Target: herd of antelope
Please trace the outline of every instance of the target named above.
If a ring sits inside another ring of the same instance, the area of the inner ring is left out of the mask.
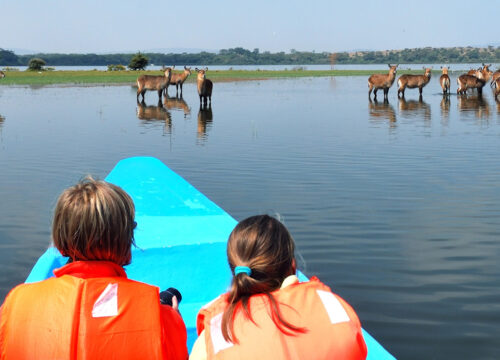
[[[482,96],[482,89],[487,82],[491,79],[490,85],[494,92],[495,100],[500,94],[500,70],[494,72],[489,69],[490,65],[483,64],[479,69],[471,70],[466,74],[460,75],[457,80],[458,87],[457,94],[466,94],[467,89],[477,89],[478,95]],[[388,93],[396,77],[396,70],[398,65],[394,65],[388,64],[389,68],[388,74],[376,74],[369,76],[368,83],[369,90],[368,95],[371,101],[371,92],[374,91],[374,101],[377,97],[377,91],[381,88],[384,92],[384,101],[388,101]],[[423,75],[415,75],[405,74],[400,76],[397,82],[398,86],[397,98],[404,97],[406,88],[418,88],[421,98],[423,89],[429,82],[431,77],[431,68],[425,68]],[[439,81],[444,95],[450,95],[450,80],[447,67],[441,67],[442,71]]]
[[[180,87],[181,98],[182,96],[182,92],[183,84],[191,73],[191,68],[184,65],[184,71],[181,73],[172,73],[175,67],[175,66],[163,68],[164,75],[142,75],[137,78],[137,100],[139,103],[139,95],[142,95],[142,101],[143,103],[146,91],[158,91],[159,103],[161,103],[162,95],[168,96],[168,85],[176,85],[176,96]],[[200,101],[200,105],[207,106],[207,98],[210,105],[213,86],[212,81],[206,78],[207,67],[203,69],[194,68],[197,74],[197,88]]]

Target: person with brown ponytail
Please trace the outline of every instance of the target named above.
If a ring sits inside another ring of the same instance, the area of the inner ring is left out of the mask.
[[[295,247],[293,238],[282,223],[266,214],[250,217],[238,223],[230,235],[227,246],[227,255],[230,268],[234,275],[229,292],[220,296],[200,310],[197,320],[198,336],[190,356],[190,360],[213,359],[339,359],[357,360],[366,358],[367,350],[362,334],[360,321],[351,306],[315,277],[306,282],[300,282],[296,275]]]

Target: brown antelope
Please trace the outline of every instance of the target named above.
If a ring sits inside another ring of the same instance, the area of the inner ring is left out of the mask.
[[[424,75],[413,75],[405,74],[399,77],[398,82],[397,81],[399,87],[398,90],[398,99],[401,93],[404,99],[405,93],[405,89],[408,88],[412,89],[417,87],[419,90],[419,95],[422,96],[422,92],[423,88],[429,83],[431,76],[431,68],[426,68]]]
[[[202,98],[206,107],[207,104],[207,97],[209,100],[211,105],[211,98],[213,85],[212,81],[206,78],[206,72],[208,71],[208,67],[204,68],[206,69],[201,69],[195,68],[195,72],[196,70],[198,74],[197,77],[197,88],[200,100],[200,104],[202,104]]]
[[[441,67],[442,71],[442,74],[439,81],[443,91],[443,95],[450,94],[450,79],[448,75],[448,70],[450,70],[446,67]]]
[[[496,101],[497,99],[497,98],[500,94],[500,74],[495,80],[493,83],[494,93],[494,97]]]
[[[480,79],[484,80],[485,82],[489,81],[493,74],[493,72],[488,68],[492,65],[485,65],[483,62],[483,68],[478,69],[474,75]]]
[[[389,68],[389,74],[374,74],[369,77],[368,81],[369,93],[368,91],[369,99],[371,94],[372,90],[374,90],[374,100],[376,100],[377,92],[379,89],[383,89],[384,93],[384,100],[387,100],[388,96],[388,92],[393,83],[396,76],[396,69],[398,65],[391,66],[393,65],[388,64]]]
[[[485,80],[481,79],[477,76],[470,75],[466,74],[462,74],[464,75],[460,75],[457,79],[458,88],[457,89],[457,94],[466,94],[467,89],[477,89],[478,93],[478,95],[482,95],[482,88],[483,88],[485,84]],[[479,75],[480,71],[478,71],[480,70],[476,71],[476,75]]]
[[[490,84],[493,88],[494,84],[499,77],[500,79],[500,70],[495,71],[492,75],[491,82]]]
[[[169,110],[176,110],[178,109],[183,111],[184,112],[184,116],[186,119],[187,115],[189,115],[191,110],[185,100],[181,97],[169,97],[168,95],[164,97],[164,106]]]
[[[5,77],[5,73],[2,71],[0,71],[0,78],[4,78]]]
[[[139,94],[143,95],[142,96],[142,101],[144,102],[145,95],[146,91],[150,91],[157,90],[159,98],[159,102],[161,102],[163,90],[168,86],[172,73],[172,68],[168,67],[164,69],[164,76],[148,75],[142,75],[138,77],[137,82],[138,87],[137,94],[137,101],[139,101]]]
[[[181,73],[172,73],[169,83],[169,85],[175,85],[176,87],[176,94],[178,93],[178,89],[180,85],[181,98],[182,96],[182,92],[183,84],[191,73],[191,68],[189,67],[184,66],[184,71]],[[165,96],[168,89],[167,87],[165,90]]]

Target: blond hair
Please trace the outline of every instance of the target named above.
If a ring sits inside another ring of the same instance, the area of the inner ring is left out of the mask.
[[[238,341],[234,333],[234,317],[240,303],[247,318],[252,319],[248,305],[251,295],[265,294],[269,301],[271,317],[278,329],[287,335],[295,332],[304,333],[306,329],[295,326],[284,319],[281,313],[277,302],[272,292],[279,289],[283,281],[286,277],[295,273],[294,240],[284,225],[276,219],[266,215],[258,215],[247,218],[238,223],[229,236],[227,247],[227,255],[232,274],[237,266],[249,267],[251,271],[250,275],[244,272],[233,275],[232,281],[230,290],[227,297],[228,306],[224,312],[222,320],[222,333],[225,340],[237,343]]]
[[[100,260],[111,261],[122,266],[131,262],[131,247],[134,243],[133,237],[135,210],[132,199],[124,190],[117,186],[101,180],[94,180],[90,175],[77,184],[63,191],[59,198],[55,209],[52,227],[52,236],[54,244],[63,255],[70,257],[73,261],[86,260]]]

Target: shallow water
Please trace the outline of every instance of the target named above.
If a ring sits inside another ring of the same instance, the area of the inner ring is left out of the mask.
[[[406,101],[397,99],[395,84],[389,93],[389,103],[367,101],[367,77],[287,79],[215,84],[212,110],[200,111],[195,85],[185,84],[183,101],[171,99],[159,109],[155,92],[146,94],[147,108],[136,105],[135,90],[128,86],[56,88],[0,87],[0,253],[3,272],[0,278],[0,299],[16,284],[24,281],[36,259],[49,244],[51,214],[59,193],[87,173],[103,178],[121,158],[148,154],[159,158],[237,219],[258,213],[279,214],[296,239],[301,259],[300,266],[309,276],[316,275],[352,304],[366,329],[399,359],[494,359],[500,351],[500,289],[498,285],[500,245],[500,169],[498,165],[500,126],[500,105],[494,101],[488,85],[481,101],[475,96],[442,98],[436,76],[425,89],[421,102],[417,90],[406,90]],[[452,77],[452,90],[456,91],[456,81]]]

